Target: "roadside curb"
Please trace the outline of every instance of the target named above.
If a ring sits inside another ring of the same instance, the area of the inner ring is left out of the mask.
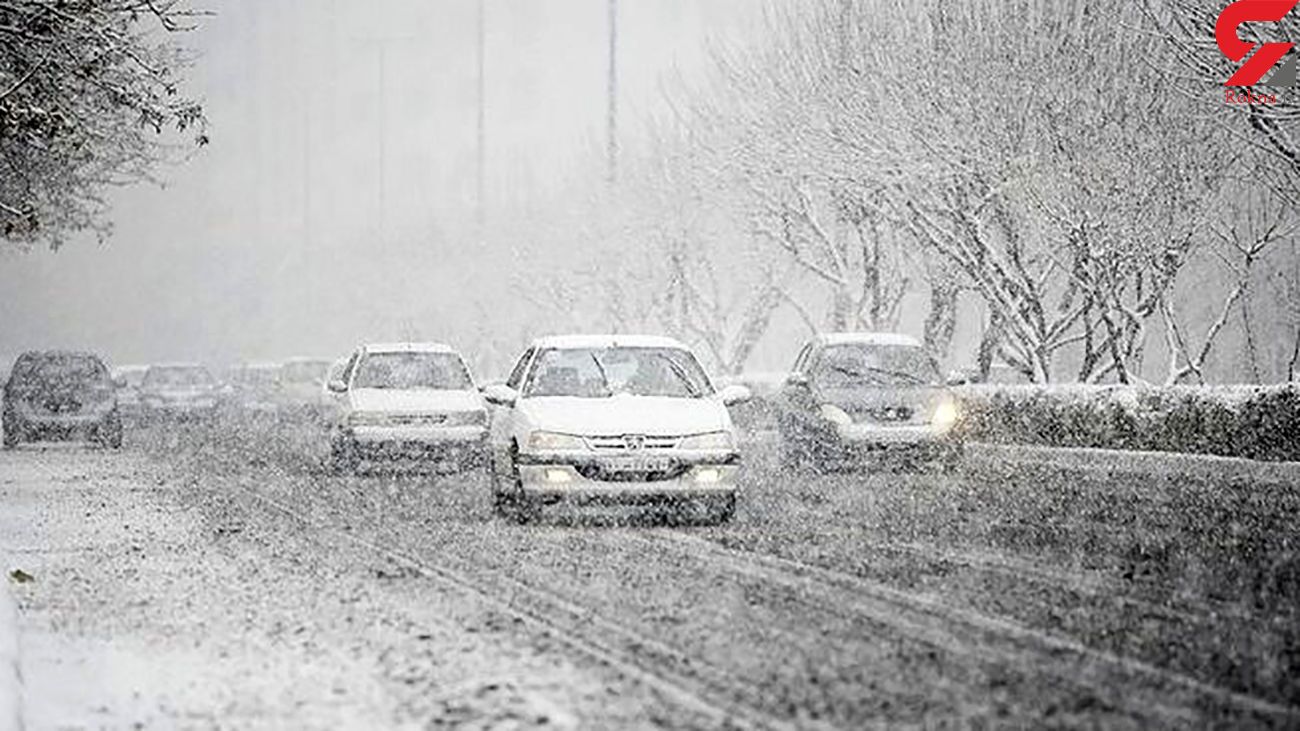
[[[17,606],[10,589],[9,566],[8,562],[0,562],[0,569],[4,570],[0,577],[0,729],[22,729],[21,699],[22,695],[22,683],[20,665]]]
[[[1163,473],[1192,478],[1205,477],[1300,482],[1300,463],[1255,461],[1242,458],[1171,452],[1134,451],[1093,448],[1073,448],[984,443],[967,443],[967,454],[985,460],[1016,464],[1041,464],[1088,470],[1112,472],[1159,470]]]

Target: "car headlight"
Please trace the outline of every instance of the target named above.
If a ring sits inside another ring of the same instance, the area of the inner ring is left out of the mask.
[[[931,419],[931,426],[937,432],[944,433],[952,429],[957,423],[959,416],[959,411],[955,402],[951,400],[944,400],[937,407]]]
[[[586,450],[586,443],[580,436],[544,431],[535,431],[530,434],[528,441],[528,447],[532,450]]]
[[[725,431],[719,431],[685,437],[679,444],[679,449],[690,450],[727,450],[734,448],[734,442],[730,433]]]
[[[349,426],[381,426],[387,424],[387,417],[384,413],[370,412],[355,412],[350,415],[348,419]]]
[[[832,404],[825,404],[820,407],[820,414],[827,421],[837,425],[851,425],[853,421],[849,414],[841,408]]]

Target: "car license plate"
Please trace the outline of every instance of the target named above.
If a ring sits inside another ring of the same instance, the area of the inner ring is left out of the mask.
[[[611,460],[606,463],[606,469],[615,472],[662,472],[670,470],[673,464],[669,458],[646,456],[644,457],[627,457]]]

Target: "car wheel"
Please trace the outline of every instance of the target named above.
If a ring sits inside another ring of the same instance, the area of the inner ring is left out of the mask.
[[[713,525],[725,525],[731,522],[734,517],[737,503],[737,498],[735,494],[731,494],[724,498],[714,500],[711,506],[711,514],[708,521]]]
[[[123,441],[123,426],[118,416],[114,414],[105,419],[103,423],[96,428],[96,440],[103,446],[113,449],[121,449]]]
[[[334,473],[340,475],[350,475],[356,472],[359,461],[354,446],[345,439],[331,439],[330,465]]]
[[[794,438],[783,433],[780,437],[779,444],[779,469],[784,472],[795,473],[804,471],[808,465],[808,457],[805,445]]]
[[[540,504],[536,501],[527,497],[524,493],[521,478],[519,474],[517,459],[518,447],[512,444],[508,457],[509,463],[509,493],[502,492],[498,493],[504,501],[503,508],[506,512],[510,513],[516,523],[524,525],[534,522],[540,517]]]

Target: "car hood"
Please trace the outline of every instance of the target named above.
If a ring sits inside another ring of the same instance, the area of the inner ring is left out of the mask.
[[[484,406],[481,396],[476,390],[420,390],[366,389],[362,388],[349,391],[349,403],[353,411],[391,413],[432,413],[482,410]]]
[[[907,408],[918,413],[930,413],[943,401],[951,398],[951,392],[947,387],[939,385],[905,386],[857,386],[849,388],[818,388],[816,394],[818,402],[836,405],[850,413],[857,413],[878,409]]]
[[[535,429],[587,436],[620,436],[628,434],[641,434],[653,436],[676,436],[730,430],[730,421],[725,409],[718,400],[710,398],[695,399],[651,397],[618,394],[607,398],[545,397],[520,399],[517,408]]]

